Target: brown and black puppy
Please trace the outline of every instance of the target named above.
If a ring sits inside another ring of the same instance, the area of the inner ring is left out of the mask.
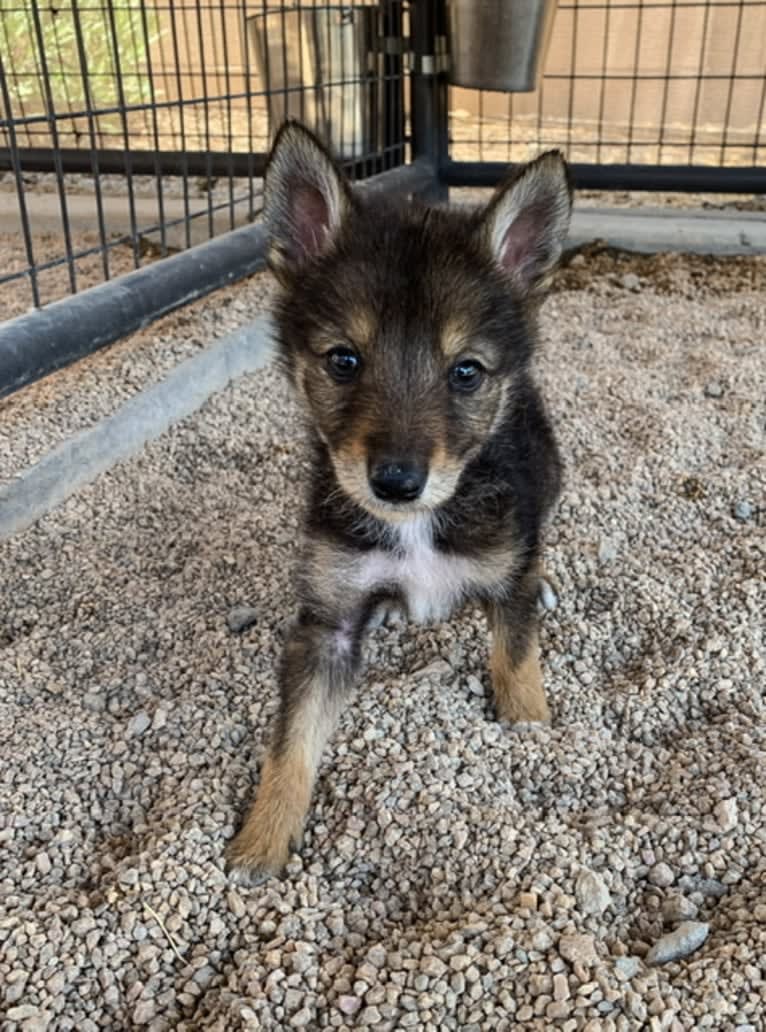
[[[509,721],[548,720],[539,660],[536,603],[540,574],[541,529],[560,491],[560,465],[554,437],[530,372],[536,307],[561,254],[570,218],[571,193],[564,159],[553,151],[518,170],[478,214],[365,198],[354,191],[320,143],[298,124],[287,124],[275,142],[265,178],[265,219],[273,240],[269,263],[283,286],[275,317],[282,357],[313,426],[314,464],[302,556],[296,573],[300,612],[285,649],[280,676],[281,706],[254,805],[227,853],[232,870],[245,878],[278,872],[300,841],[321,753],[358,676],[363,633],[383,605],[399,605],[416,620],[443,620],[469,599],[484,605],[492,635],[491,674],[498,717]]]

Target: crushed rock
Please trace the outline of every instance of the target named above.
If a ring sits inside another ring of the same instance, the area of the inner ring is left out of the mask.
[[[543,310],[540,373],[567,460],[567,488],[548,535],[546,562],[560,602],[544,616],[541,638],[553,724],[512,733],[491,719],[486,690],[487,630],[483,615],[471,608],[443,626],[383,625],[369,637],[365,678],[324,757],[302,851],[281,878],[247,890],[229,883],[222,856],[251,796],[277,700],[276,673],[286,624],[293,611],[290,575],[307,466],[299,418],[276,370],[248,376],[0,549],[0,707],[3,762],[0,766],[0,1011],[4,1029],[93,1030],[138,1027],[204,1032],[306,1028],[497,1030],[561,1027],[571,1032],[761,1028],[766,1002],[764,711],[764,442],[762,382],[763,296],[743,264],[641,260],[639,294],[614,285],[616,258],[586,258],[572,287],[564,280]],[[709,930],[673,962],[653,965],[671,915]],[[584,869],[601,876],[611,904],[584,912],[575,889]],[[258,609],[259,619],[244,636],[230,633],[224,615],[242,603]],[[13,433],[46,423],[43,395],[40,411],[18,402]],[[747,497],[755,509],[747,523],[732,519],[732,505]],[[599,541],[621,543],[613,562],[599,562]],[[713,405],[701,388],[714,379],[728,386]],[[177,336],[208,331],[192,312]],[[648,873],[667,864],[673,884],[653,884]],[[99,376],[87,375],[81,398],[91,398]],[[137,715],[142,733],[127,736]]]

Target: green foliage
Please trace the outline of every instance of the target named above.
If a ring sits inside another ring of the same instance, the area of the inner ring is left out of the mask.
[[[120,99],[117,70],[119,64],[122,95],[126,105],[150,103],[152,99],[152,85],[149,77],[147,59],[150,47],[161,37],[158,13],[142,0],[1,0],[0,5],[0,55],[15,114],[46,110],[46,94],[34,9],[38,11],[42,44],[54,112],[118,106]],[[77,36],[78,20],[87,67],[87,92],[83,79]],[[155,83],[154,96],[160,94]]]

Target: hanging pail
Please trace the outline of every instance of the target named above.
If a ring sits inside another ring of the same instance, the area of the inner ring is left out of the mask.
[[[358,159],[379,153],[383,148],[383,56],[378,44],[378,9],[369,7],[323,6],[299,10],[275,10],[256,15],[248,19],[261,85],[267,92],[270,134],[272,138],[286,118],[296,118],[315,131],[342,160]]]
[[[532,92],[538,87],[548,49],[556,8],[556,0],[448,0],[448,14],[450,65],[449,79],[452,84],[464,87],[511,92]]]

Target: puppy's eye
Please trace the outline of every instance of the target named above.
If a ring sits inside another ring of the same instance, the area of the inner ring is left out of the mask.
[[[326,361],[328,370],[333,379],[340,383],[348,383],[356,377],[360,367],[360,358],[353,350],[343,347],[337,347],[326,354]]]
[[[484,368],[476,360],[464,360],[451,367],[448,376],[450,386],[453,390],[466,393],[476,390],[482,381],[484,374]]]

